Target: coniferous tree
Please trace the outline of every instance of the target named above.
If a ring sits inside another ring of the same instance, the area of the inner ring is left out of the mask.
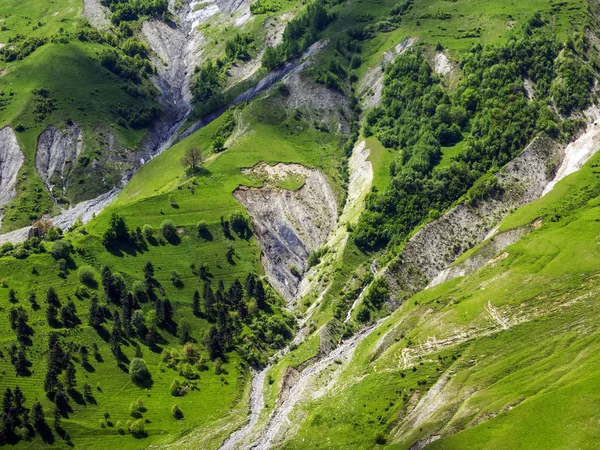
[[[193,295],[192,308],[193,314],[196,316],[200,315],[200,295],[198,291],[199,290],[195,290]]]
[[[232,308],[237,308],[242,301],[244,293],[242,285],[237,278],[230,287],[228,294],[229,298],[229,303]]]
[[[81,364],[84,366],[88,366],[89,364],[89,352],[87,346],[83,345],[79,347],[79,351],[81,360]]]
[[[55,367],[51,366],[47,369],[44,385],[44,391],[47,393],[51,393],[55,391],[58,380],[58,373]]]
[[[89,324],[94,327],[97,327],[101,325],[104,319],[101,308],[99,306],[97,297],[94,295],[91,300],[89,312]]]
[[[32,407],[32,422],[35,429],[39,432],[45,428],[45,420],[43,408],[42,404],[37,400]]]
[[[58,312],[57,308],[53,305],[49,304],[46,311],[46,317],[48,325],[52,326],[56,325],[58,321],[57,316]]]
[[[266,295],[263,284],[261,280],[258,280],[256,284],[255,299],[256,297],[258,309],[259,308],[264,310],[266,306]]]
[[[204,311],[208,318],[213,319],[215,314],[215,297],[211,285],[207,282],[204,283],[203,293],[204,307]]]
[[[165,324],[172,322],[173,318],[173,308],[169,299],[165,299],[163,303],[163,320]]]
[[[25,397],[23,392],[21,388],[17,385],[14,390],[13,392],[14,404],[16,412],[16,414],[20,415],[24,413],[26,409],[24,405],[25,405],[26,398]]]
[[[255,274],[254,273],[250,273],[247,277],[245,283],[246,296],[250,298],[255,297],[256,286],[257,284],[257,278]]]
[[[209,331],[206,344],[211,360],[214,360],[219,357],[223,356],[223,350],[221,344],[221,338],[217,329],[215,326],[212,326]]]
[[[164,314],[164,308],[163,303],[158,297],[155,303],[155,311],[157,320],[159,324],[161,324],[165,321]]]
[[[66,387],[67,390],[71,390],[75,388],[76,386],[76,370],[73,364],[69,364],[66,369],[65,372],[64,383]]]
[[[57,294],[54,288],[50,287],[47,291],[46,297],[46,301],[48,305],[52,305],[56,307],[57,308],[61,306],[61,304]]]

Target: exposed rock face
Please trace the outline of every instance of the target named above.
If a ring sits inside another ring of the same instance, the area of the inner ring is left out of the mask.
[[[379,105],[382,98],[383,80],[384,72],[383,74],[384,67],[394,61],[396,57],[402,54],[417,42],[417,38],[412,37],[408,37],[388,51],[384,53],[382,63],[379,65],[369,68],[366,75],[361,81],[358,86],[358,97],[361,101],[362,106],[365,110]]]
[[[24,161],[24,157],[20,149],[15,133],[12,128],[8,127],[0,128],[0,209],[15,197],[16,193],[16,185],[18,172]]]
[[[434,58],[434,69],[435,73],[440,74],[438,75],[446,76],[450,74],[452,70],[452,66],[449,59],[446,54],[442,52],[438,52]]]
[[[389,265],[384,275],[389,284],[392,295],[391,306],[395,307],[405,299],[424,287],[464,252],[483,241],[494,227],[512,210],[538,199],[554,176],[548,167],[561,162],[564,157],[564,146],[546,137],[538,137],[523,152],[496,175],[499,185],[504,189],[501,194],[478,200],[473,204],[461,203],[440,218],[426,225],[409,240],[400,255]]]
[[[65,194],[68,184],[69,175],[74,166],[79,155],[83,147],[83,138],[81,130],[76,124],[67,126],[64,130],[59,130],[51,125],[38,137],[36,157],[36,167],[41,177],[49,191],[52,192],[55,187]]]
[[[100,0],[84,0],[83,11],[84,17],[88,19],[90,23],[97,28],[102,29],[106,29],[110,28],[111,23],[109,18],[110,12],[107,7],[103,6],[100,2]]]
[[[279,177],[295,175],[305,176],[304,186],[294,192],[276,187],[268,182],[261,188],[240,187],[234,192],[233,196],[246,207],[252,219],[255,233],[263,252],[261,259],[267,275],[272,284],[285,299],[291,300],[296,296],[301,279],[301,275],[292,273],[293,267],[303,272],[310,253],[324,244],[336,225],[338,213],[338,209],[335,195],[329,183],[323,174],[296,164],[279,164],[274,167]]]
[[[348,98],[339,92],[316,82],[301,73],[292,73],[283,80],[289,89],[289,95],[285,100],[286,107],[290,109],[300,109],[305,117],[309,117],[314,122],[323,122],[327,124],[330,131],[337,131],[345,134],[349,133],[350,129],[348,118],[354,117]]]

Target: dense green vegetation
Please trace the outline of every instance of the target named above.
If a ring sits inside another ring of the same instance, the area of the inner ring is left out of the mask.
[[[18,139],[25,157],[25,164],[18,179],[16,200],[4,208],[3,232],[29,225],[43,214],[55,212],[56,206],[43,184],[34,166],[37,137],[50,123],[60,129],[65,123],[75,123],[82,128],[86,147],[71,171],[71,179],[65,197],[58,200],[65,202],[86,200],[107,191],[119,181],[121,176],[112,155],[107,154],[105,142],[107,129],[116,137],[119,144],[126,148],[136,149],[150,124],[160,115],[160,109],[156,101],[157,92],[147,77],[153,72],[148,47],[137,38],[136,27],[128,23],[106,30],[97,30],[79,16],[82,7],[81,2],[73,0],[60,0],[49,6],[36,1],[14,2],[3,4],[0,13],[2,24],[0,31],[0,42],[4,44],[0,58],[0,126],[10,125],[19,132]],[[97,167],[91,175],[89,167]]]
[[[168,0],[102,0],[102,4],[110,8],[112,12],[111,17],[111,21],[117,25],[125,21],[136,21],[143,17],[165,16],[169,14],[168,7]]]
[[[557,138],[570,136],[578,125],[574,120],[561,120],[549,105],[554,98],[562,114],[585,108],[590,102],[589,94],[595,76],[587,61],[587,41],[583,35],[563,46],[557,45],[555,37],[539,13],[527,23],[521,37],[515,37],[500,46],[474,46],[461,60],[463,76],[453,93],[444,88],[432,70],[423,53],[418,50],[408,52],[386,68],[382,105],[370,111],[366,119],[365,133],[376,135],[385,146],[399,150],[399,156],[391,166],[392,184],[385,192],[374,192],[369,199],[367,209],[357,229],[356,242],[362,249],[377,249],[390,243],[399,244],[424,218],[434,217],[467,192],[480,177],[503,166],[522,150],[535,134],[543,132]],[[443,147],[453,146],[464,139],[466,143],[464,150],[445,166],[439,167]],[[528,100],[523,85],[523,78],[531,79],[536,88],[534,101]],[[494,195],[493,187],[488,186],[477,195]]]

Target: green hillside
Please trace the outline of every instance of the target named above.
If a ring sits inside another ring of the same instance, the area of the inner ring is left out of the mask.
[[[540,135],[554,140],[561,149],[583,134],[593,154],[598,143],[592,127],[598,75],[598,5],[584,0],[512,2],[459,0],[190,2],[152,0],[87,2],[107,16],[88,23],[82,0],[14,0],[0,4],[0,123],[14,129],[25,160],[18,172],[15,198],[1,210],[3,233],[36,223],[27,240],[0,245],[0,444],[20,448],[256,448],[421,448],[594,448],[597,434],[597,373],[598,211],[600,187],[598,154],[541,198],[512,211],[499,223],[500,234],[522,229],[522,236],[470,273],[430,288],[420,265],[430,249],[407,264],[408,282],[389,283],[391,271],[418,232],[462,203],[474,211],[486,202],[509,202],[528,187],[494,177]],[[65,192],[45,184],[36,167],[37,139],[51,125],[61,129],[77,125],[83,132],[83,151],[74,159]],[[53,225],[51,215],[122,185],[116,200],[61,229]],[[482,238],[450,249],[455,268],[484,254],[492,240]],[[239,189],[261,194],[255,210],[248,210],[232,195]],[[561,161],[547,162],[544,183],[557,175]],[[181,133],[200,118],[204,126],[183,140]],[[258,91],[234,105],[232,99],[255,85]],[[337,207],[338,217],[319,216]]]

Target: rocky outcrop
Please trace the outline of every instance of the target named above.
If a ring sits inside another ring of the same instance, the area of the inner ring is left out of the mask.
[[[377,106],[381,103],[382,95],[384,72],[384,67],[394,61],[396,57],[402,54],[417,42],[417,38],[412,37],[408,37],[388,51],[384,53],[382,63],[370,68],[369,68],[364,78],[358,83],[358,97],[364,110]]]
[[[285,299],[291,300],[295,297],[310,253],[323,245],[336,226],[338,210],[335,194],[325,176],[316,170],[309,169],[297,164],[279,164],[275,166],[277,177],[288,176],[304,176],[304,184],[300,189],[293,191],[275,187],[275,177],[270,177],[262,188],[240,187],[232,195],[246,207],[252,219],[254,231],[262,250],[261,260],[271,283]],[[258,166],[255,170],[262,171]]]
[[[0,128],[0,209],[14,198],[16,194],[16,185],[18,173],[24,161],[24,157],[20,149],[14,130],[9,127]]]
[[[392,295],[391,307],[395,308],[404,300],[423,288],[441,272],[467,250],[484,241],[494,227],[512,210],[538,199],[555,175],[548,169],[563,160],[565,152],[564,146],[546,137],[537,137],[521,154],[501,170],[496,176],[501,193],[474,201],[461,203],[436,220],[423,227],[407,242],[401,254],[386,269],[384,275],[389,284]]]
[[[434,70],[438,75],[445,76],[449,75],[452,71],[452,66],[449,59],[446,54],[442,52],[437,52],[434,58]]]
[[[63,130],[59,130],[55,127],[51,125],[38,136],[36,158],[36,167],[47,188],[51,193],[56,189],[61,194],[65,195],[69,180],[69,176],[83,147],[83,138],[81,130],[76,124],[66,126]]]
[[[102,29],[106,29],[110,28],[111,23],[109,18],[110,16],[110,10],[106,7],[101,4],[99,0],[83,0],[83,15],[91,24],[97,28]]]

